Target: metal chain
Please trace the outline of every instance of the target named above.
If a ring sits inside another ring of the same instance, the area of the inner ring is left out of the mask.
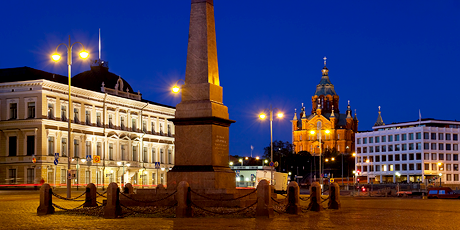
[[[254,193],[257,191],[256,189],[253,191],[247,194],[236,198],[224,199],[220,199],[208,197],[204,195],[198,193],[194,191],[189,187],[189,191],[193,192],[192,193],[197,195],[206,199],[217,201],[232,201],[241,199]]]
[[[286,202],[286,198],[281,201],[278,201],[272,197],[271,198],[272,200],[279,204],[284,202],[285,200]]]
[[[52,195],[60,199],[71,201],[86,201],[84,200],[76,200],[86,194],[86,191],[80,195],[74,198],[66,198],[61,196],[57,194],[52,191]]]
[[[177,190],[167,196],[163,198],[161,198],[157,200],[150,201],[146,200],[138,200],[128,196],[123,193],[120,192],[120,194],[127,198],[137,202],[146,203],[153,203],[164,200],[172,196],[176,193],[177,193]]]
[[[327,201],[328,199],[329,201],[329,197],[325,199],[320,203],[323,203]]]
[[[299,197],[300,200],[304,201],[308,201],[311,197],[311,196],[307,198],[303,198]]]
[[[195,207],[203,211],[210,213],[221,215],[226,215],[235,213],[244,211],[244,210],[248,209],[253,206],[257,204],[258,203],[257,201],[250,205],[246,207],[235,211],[227,212],[216,212],[202,208],[203,207],[197,206],[192,200],[191,204]]]
[[[107,196],[103,196],[107,193],[107,189],[106,191],[102,193],[102,194],[96,191],[96,194],[99,196],[107,198],[105,197]]]
[[[75,208],[71,209],[64,208],[54,203],[52,203],[53,206],[60,209],[67,211],[74,211],[82,207],[84,204],[82,204],[79,206]]]

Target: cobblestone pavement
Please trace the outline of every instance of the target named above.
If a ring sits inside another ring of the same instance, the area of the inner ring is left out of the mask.
[[[460,200],[434,200],[403,198],[363,198],[342,197],[342,210],[327,210],[320,212],[305,212],[298,216],[285,214],[275,214],[275,218],[271,219],[210,217],[189,218],[185,219],[177,218],[151,218],[131,216],[120,219],[104,219],[100,217],[70,214],[63,212],[45,216],[36,216],[36,210],[39,205],[39,196],[38,191],[0,191],[0,229],[142,229],[213,229],[217,230],[230,229],[358,229],[458,229],[460,225],[460,208]],[[63,203],[67,208],[77,207],[81,202]],[[74,197],[84,192],[80,190],[72,193]],[[306,206],[307,202],[300,201],[302,206]],[[65,196],[65,191],[61,191],[61,195]]]

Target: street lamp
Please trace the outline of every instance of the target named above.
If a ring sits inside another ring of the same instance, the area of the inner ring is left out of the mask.
[[[233,166],[233,161],[230,161],[229,164],[231,166]]]
[[[238,160],[241,164],[242,167],[243,165],[243,159],[241,158]]]
[[[52,58],[55,62],[59,61],[61,57],[58,53],[58,48],[62,45],[64,45],[67,49],[67,54],[68,76],[68,102],[69,106],[68,113],[68,155],[68,174],[71,168],[71,158],[70,156],[72,140],[71,137],[71,111],[72,107],[71,100],[71,76],[72,54],[72,49],[75,44],[80,44],[82,47],[82,51],[80,52],[80,56],[83,60],[84,59],[88,58],[89,54],[86,52],[83,44],[79,42],[75,42],[71,45],[70,34],[69,37],[69,42],[68,44],[62,43],[57,46],[56,49],[55,53],[51,56]],[[67,179],[67,198],[71,198],[71,180],[69,176]],[[77,176],[78,174],[78,168],[77,170]]]
[[[440,188],[442,185],[442,173],[439,173],[440,184]]]
[[[178,79],[180,80],[177,80],[172,88],[172,92],[177,94],[178,93],[180,92],[181,88],[181,86],[179,86],[179,82],[182,81],[184,85],[185,83],[186,82],[182,79]]]
[[[323,181],[322,168],[321,163],[322,163],[321,159],[322,153],[322,125],[321,121],[318,121],[317,123],[316,132],[313,130],[310,131],[310,134],[313,135],[316,133],[319,141],[319,159],[320,177],[320,181],[321,193],[322,191],[323,185],[322,187]],[[327,134],[331,133],[329,132],[331,131],[326,129],[325,132]]]
[[[279,109],[275,108],[274,107],[273,109],[271,104],[269,108],[265,110],[269,112],[270,126],[270,131],[271,143],[270,149],[271,153],[270,158],[271,163],[273,163],[273,127],[272,129],[273,123],[273,111],[276,110],[278,111],[277,116],[278,118],[282,118],[283,117],[283,113],[281,113]],[[271,180],[270,184],[273,185],[274,177],[274,165],[270,165],[271,169]],[[259,116],[260,119],[265,119],[266,117],[265,113],[261,113]]]

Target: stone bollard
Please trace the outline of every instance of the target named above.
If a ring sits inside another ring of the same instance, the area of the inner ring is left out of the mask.
[[[319,183],[317,182],[313,182],[310,188],[310,202],[307,208],[310,211],[319,211],[323,210],[323,208],[321,204],[321,188]]]
[[[132,184],[128,183],[127,183],[123,189],[123,193],[126,194],[133,194],[133,190],[134,192]]]
[[[156,188],[156,193],[158,194],[162,194],[166,193],[166,189],[163,184],[158,184]]]
[[[178,184],[177,189],[176,199],[177,203],[176,212],[176,217],[179,218],[193,217],[193,210],[191,206],[191,194],[189,185],[186,181],[182,181]]]
[[[108,219],[112,219],[117,218],[121,216],[122,212],[119,199],[119,191],[120,191],[117,184],[113,182],[111,183],[110,183],[107,189],[107,202],[104,208],[104,218]]]
[[[287,195],[288,203],[286,208],[286,212],[290,214],[298,214],[301,212],[301,208],[299,202],[299,197],[300,191],[297,182],[293,181],[291,181],[288,186],[287,191]]]
[[[272,191],[268,181],[264,179],[260,181],[257,187],[257,200],[256,217],[265,217],[272,218],[274,214],[274,212],[272,203],[271,194]]]
[[[339,185],[335,182],[333,183],[332,183],[329,189],[329,196],[328,209],[339,209],[341,208],[340,195],[340,189]]]
[[[86,188],[86,193],[85,202],[83,206],[84,207],[94,207],[98,206],[96,200],[97,196],[96,195],[96,187],[93,183],[89,183]]]
[[[52,191],[50,185],[46,183],[47,184],[43,184],[40,189],[40,204],[38,208],[37,209],[37,215],[41,216],[42,215],[52,214],[56,211],[55,210],[52,204]]]

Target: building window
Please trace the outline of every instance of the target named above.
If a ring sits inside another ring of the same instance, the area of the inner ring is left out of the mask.
[[[400,145],[398,144],[396,145],[395,146],[395,151],[400,151]]]
[[[431,167],[432,169],[430,170],[435,171],[437,170],[437,165],[434,163],[433,162],[431,166],[433,167]]]
[[[35,102],[28,102],[28,114],[27,118],[35,118]]]
[[[85,152],[86,156],[91,156],[92,155],[91,152],[91,141],[86,141],[86,151]]]
[[[100,142],[95,143],[97,144],[96,149],[96,154],[97,156],[101,156],[102,148],[102,143]]]
[[[148,154],[147,147],[143,147],[143,162],[148,162],[148,155],[147,152]]]
[[[91,125],[91,113],[88,109],[87,111],[86,109],[85,114],[86,125]]]
[[[48,138],[48,155],[50,156],[54,156],[54,137],[50,136]]]
[[[410,143],[409,146],[409,150],[414,150],[414,143]]]
[[[429,170],[429,163],[425,163],[424,166],[425,167],[424,170]]]
[[[171,126],[169,123],[167,127],[168,131],[168,136],[171,136]]]
[[[402,171],[407,171],[407,164],[402,164]]]
[[[160,184],[164,184],[164,173],[159,174],[161,175],[160,178]]]
[[[125,130],[125,124],[124,117],[120,117],[120,124],[121,130]]]
[[[361,147],[358,147],[357,149],[357,153],[361,153]]]
[[[17,119],[17,103],[10,103],[10,118],[8,119]]]
[[[401,135],[397,134],[395,136],[395,141],[399,141],[400,139],[399,140],[400,136]]]
[[[406,151],[407,149],[407,144],[402,144],[402,151]]]
[[[367,147],[363,147],[363,153],[367,153]]]
[[[156,150],[153,146],[152,149],[152,153],[151,151],[152,157],[151,155],[152,163],[156,162],[157,158],[156,157]]]
[[[168,163],[171,164],[172,164],[172,153],[171,149],[168,149]]]
[[[451,181],[452,179],[451,175],[452,176],[453,175],[449,174],[446,174],[446,181]]]
[[[54,104],[52,103],[48,103],[48,118],[50,119],[54,119]]]
[[[388,135],[388,140],[389,142],[393,142],[393,135]]]
[[[378,156],[375,156],[375,162],[380,162],[380,156],[376,155]]]
[[[79,151],[79,140],[75,139],[74,140],[74,158],[77,158],[77,161],[80,156]]]
[[[27,184],[34,184],[34,168],[27,168]]]
[[[160,149],[160,163],[162,163],[163,165],[164,161],[164,149]]]
[[[387,158],[386,160],[386,155],[382,155],[382,162],[386,162]]]
[[[454,151],[458,151],[458,144],[453,144],[453,149]]]
[[[96,118],[97,118],[96,122],[98,127],[101,127],[102,123],[101,125],[101,112],[96,112]]]
[[[386,146],[385,145],[380,147],[382,147],[382,152],[386,152]]]
[[[451,144],[446,144],[446,150],[449,150],[450,152],[451,148]]]
[[[389,145],[388,147],[388,151],[391,152],[393,151],[393,145]]]
[[[74,123],[79,123],[79,109],[78,108],[74,108]]]
[[[365,136],[363,139],[363,144],[367,144],[367,138]]]
[[[424,150],[429,150],[429,143],[424,143]]]
[[[431,140],[436,140],[436,133],[431,133]]]
[[[424,153],[424,160],[429,160],[429,153]]]
[[[407,134],[402,134],[402,141],[408,140],[407,139]]]
[[[452,167],[451,164],[446,164],[446,171],[452,171]]]
[[[441,142],[439,145],[439,149],[437,150],[444,150],[444,146]]]
[[[109,143],[109,160],[113,160],[113,143]]]
[[[112,114],[109,114],[109,128],[113,128],[113,119]]]
[[[10,136],[8,139],[9,143],[8,147],[8,151],[9,155],[7,156],[17,156],[17,137],[15,136]]]
[[[133,118],[132,121],[132,131],[135,132],[137,131],[136,119]]]
[[[414,154],[412,153],[410,154],[409,155],[409,160],[414,160]]]
[[[428,132],[424,132],[424,139],[427,140],[429,139],[429,133]]]
[[[388,155],[388,161],[393,161],[393,155]]]
[[[458,134],[453,134],[453,140],[456,141],[458,140]],[[457,174],[457,176],[458,176],[458,175]]]
[[[125,145],[121,145],[121,152],[122,160],[125,161],[127,160],[126,152]]]
[[[414,169],[414,164],[409,164],[409,170],[413,171],[415,168]]]
[[[453,170],[455,171],[459,171],[459,169],[458,164],[453,164]]]
[[[395,171],[400,171],[401,169],[400,168],[400,164],[395,164]]]
[[[380,142],[380,138],[381,137],[377,136],[375,138],[375,143],[379,143]]]
[[[437,154],[436,153],[432,153],[431,161],[432,160],[437,160]]]
[[[402,154],[402,161],[407,161],[407,154]]]
[[[444,134],[443,133],[439,133],[438,136],[438,140],[444,140]]]
[[[414,133],[409,133],[409,140],[414,140]]]
[[[369,137],[369,143],[373,143],[373,137]]]
[[[431,143],[431,150],[436,150],[436,143]]]
[[[400,154],[396,154],[395,157],[395,161],[400,161]]]
[[[369,148],[369,153],[373,153],[374,152],[374,148],[375,147],[371,146]]]
[[[155,128],[155,123],[153,122],[151,122],[151,133],[154,134],[156,133]]]
[[[386,136],[382,136],[381,139],[382,142],[386,142]]]
[[[16,184],[17,182],[17,180],[16,169],[9,169],[9,180],[10,184]]]
[[[454,174],[454,181],[459,181],[459,175],[458,174]]]
[[[89,171],[85,171],[85,180],[86,184],[92,183],[91,182],[91,172]]]
[[[67,140],[66,138],[62,138],[61,141],[61,152],[63,157],[66,157],[67,155]]]
[[[458,161],[458,154],[453,154],[453,159],[454,161]]]
[[[67,107],[63,105],[61,107],[61,121],[67,121]]]
[[[422,149],[421,144],[422,143],[416,143],[416,150],[421,150]]]
[[[143,120],[142,123],[142,130],[145,134],[147,131],[147,121]]]
[[[417,140],[421,139],[421,133],[419,132],[417,133],[416,134],[416,138]]]
[[[164,124],[160,123],[160,132],[159,130],[161,136],[162,134],[163,136],[163,125]]]
[[[133,146],[132,149],[132,157],[133,161],[138,161],[137,150],[137,146]]]
[[[156,185],[155,180],[156,182],[156,173],[152,173],[152,185]]]
[[[380,146],[375,146],[375,152],[380,152]]]
[[[421,153],[416,153],[416,160],[421,160]]]
[[[440,153],[439,154],[439,160],[444,160],[444,154]]]
[[[35,136],[27,136],[26,140],[27,144],[26,142],[27,147],[26,152],[27,150],[27,156],[31,156],[34,155],[35,147]]]
[[[445,138],[446,136],[446,140],[451,140],[451,134],[446,134]]]

